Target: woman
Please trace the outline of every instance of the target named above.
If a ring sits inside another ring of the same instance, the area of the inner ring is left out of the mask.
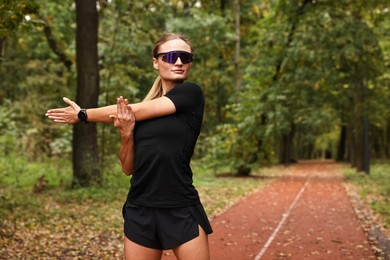
[[[212,233],[212,229],[199,199],[198,193],[192,184],[192,172],[189,164],[200,130],[203,116],[204,98],[200,87],[193,83],[183,83],[189,76],[192,60],[192,47],[189,41],[182,35],[170,33],[164,35],[157,41],[153,50],[153,66],[160,73],[143,102],[129,105],[127,100],[122,97],[118,98],[117,105],[85,110],[69,99],[63,98],[70,107],[49,110],[46,115],[57,123],[75,123],[81,120],[91,122],[114,122],[121,135],[120,159],[123,171],[127,176],[132,174],[131,185],[123,211],[125,236],[124,241],[125,255],[126,259],[161,259],[162,250],[172,249],[178,259],[209,259],[208,234]]]

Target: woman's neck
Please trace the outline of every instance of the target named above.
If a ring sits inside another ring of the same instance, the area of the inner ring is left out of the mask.
[[[178,84],[182,83],[182,80],[181,82],[173,81],[168,81],[162,80],[162,84],[163,94],[164,95],[168,92],[174,87]]]

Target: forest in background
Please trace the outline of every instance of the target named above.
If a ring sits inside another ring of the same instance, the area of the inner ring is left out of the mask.
[[[390,216],[390,20],[388,0],[210,0],[148,0],[138,1],[116,0],[0,0],[0,258],[87,258],[122,259],[122,205],[129,188],[129,178],[121,173],[118,157],[120,139],[116,129],[111,124],[95,124],[57,125],[44,116],[48,108],[63,107],[62,97],[80,101],[80,105],[90,107],[93,102],[100,106],[114,104],[120,94],[135,102],[141,101],[150,88],[157,73],[152,66],[152,45],[162,33],[174,31],[187,35],[193,43],[195,56],[190,79],[202,86],[206,100],[204,122],[191,165],[194,171],[194,182],[208,216],[216,216],[249,194],[280,177],[284,167],[299,160],[330,158],[341,162],[340,169],[345,175],[343,182],[357,186],[361,199],[375,211],[377,224],[389,234]],[[80,163],[74,149],[81,156],[98,158],[91,175],[77,176],[74,165]],[[75,140],[74,133],[95,128],[96,150],[81,148],[82,140]],[[88,84],[81,86],[79,67],[86,68],[96,66],[97,80],[91,93]],[[96,57],[84,59],[79,52],[89,52],[96,47]],[[356,173],[367,170],[367,158],[371,163],[370,175]],[[83,96],[93,100],[79,100],[79,91],[87,92]],[[94,23],[84,22],[92,15]],[[80,32],[87,25],[93,28]],[[251,176],[240,179],[237,175]]]
[[[180,32],[189,37],[194,46],[194,61],[190,80],[202,86],[206,100],[204,123],[194,157],[216,172],[227,171],[233,174],[247,175],[255,167],[274,164],[289,164],[301,159],[330,158],[349,163],[359,171],[365,170],[365,159],[389,161],[390,154],[390,19],[388,1],[342,0],[293,0],[189,1],[147,0],[143,1],[101,0],[96,2],[98,17],[98,36],[99,106],[114,104],[117,96],[122,95],[134,102],[141,101],[151,86],[156,75],[151,62],[151,52],[154,41],[164,32]],[[58,1],[28,0],[4,1],[0,2],[0,153],[5,157],[23,156],[32,162],[56,158],[72,160],[72,127],[55,125],[43,116],[48,108],[63,107],[62,96],[76,100],[77,89],[76,50],[76,3],[70,0]],[[97,131],[99,165],[109,168],[112,163],[117,164],[119,141],[116,129],[110,125],[98,124]]]

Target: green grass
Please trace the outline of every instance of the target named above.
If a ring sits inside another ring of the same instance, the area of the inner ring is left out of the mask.
[[[361,196],[364,201],[371,206],[372,209],[376,212],[383,218],[386,228],[390,228],[390,163],[374,163],[370,168],[370,174],[361,173],[357,173],[354,170],[350,169],[346,171],[347,179],[351,181],[355,186],[357,186]]]
[[[62,215],[72,217],[72,208],[86,207],[90,204],[95,204],[95,209],[81,210],[82,214],[100,215],[99,207],[107,211],[107,207],[120,208],[124,202],[129,188],[129,177],[122,174],[118,163],[104,169],[104,179],[102,187],[94,187],[69,189],[72,178],[72,166],[70,161],[62,159],[53,159],[42,162],[29,162],[21,157],[2,157],[0,161],[0,214],[6,218],[23,219],[32,215],[39,219],[46,219],[51,216]],[[213,171],[209,170],[199,162],[192,163],[194,174],[194,184],[198,190],[207,212],[212,215],[220,211],[225,207],[257,188],[266,181],[259,178],[239,178],[229,177],[219,178],[215,177]],[[42,175],[49,182],[40,193],[34,193],[32,189]]]

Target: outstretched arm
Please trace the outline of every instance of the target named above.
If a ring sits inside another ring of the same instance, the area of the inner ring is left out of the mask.
[[[172,101],[164,96],[162,97],[147,101],[129,105],[134,113],[136,121],[140,121],[152,118],[159,117],[175,113],[176,112],[176,108]],[[57,108],[48,110],[45,115],[50,119],[57,123],[70,124],[79,122],[78,115],[80,108],[76,103],[71,100],[67,98],[63,98],[64,102],[70,106],[63,108]],[[117,105],[111,105],[98,108],[90,108],[87,110],[88,118],[88,122],[112,123],[112,118],[111,120],[110,115],[117,115]]]
[[[71,124],[76,123],[80,121],[78,118],[78,114],[80,110],[80,106],[73,101],[65,97],[64,96],[63,101],[70,106],[62,108],[56,108],[48,110],[45,115],[50,119],[57,123],[67,124]],[[109,105],[111,106],[106,106],[99,108],[92,109],[88,109],[87,113],[89,122],[93,122],[112,123],[112,119],[108,116],[112,115],[116,115],[117,111],[117,105]]]
[[[119,154],[120,159],[123,173],[128,176],[133,173],[134,165],[134,142],[133,135],[135,124],[135,119],[134,114],[129,105],[128,107],[128,100],[121,97],[117,99],[117,106],[116,104],[117,111],[116,115],[110,115],[110,117],[113,121],[114,125],[119,131],[121,138],[121,142]]]

